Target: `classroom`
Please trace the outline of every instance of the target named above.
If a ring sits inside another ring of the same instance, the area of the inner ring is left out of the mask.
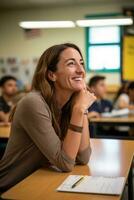
[[[25,200],[95,200],[134,200],[134,0],[11,0],[2,0],[0,4],[0,199]]]

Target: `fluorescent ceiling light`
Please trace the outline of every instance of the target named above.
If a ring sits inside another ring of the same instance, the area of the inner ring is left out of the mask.
[[[40,28],[38,29],[47,28],[71,28],[75,27],[75,23],[72,21],[22,21],[24,22],[20,22],[19,25],[21,27],[27,29],[36,29]]]
[[[121,17],[119,18],[109,18],[105,19],[107,18],[103,19],[105,18],[101,19],[93,19],[81,20],[77,20],[76,23],[78,26],[83,27],[88,27],[92,26],[90,27],[97,26],[106,26],[121,25],[132,25],[133,23],[133,19],[130,17]]]

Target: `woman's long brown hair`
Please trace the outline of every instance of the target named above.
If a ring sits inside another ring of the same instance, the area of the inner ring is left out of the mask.
[[[60,59],[60,56],[63,51],[68,48],[73,48],[77,50],[80,54],[82,58],[82,55],[80,49],[74,44],[70,43],[67,43],[63,44],[55,45],[51,47],[44,51],[40,58],[37,66],[35,71],[32,83],[32,90],[39,91],[46,102],[48,104],[52,114],[52,123],[57,135],[62,139],[64,138],[67,131],[71,115],[72,106],[73,100],[73,94],[72,96],[62,109],[61,113],[61,117],[59,111],[57,108],[59,108],[58,107],[54,98],[54,94],[55,90],[53,82],[48,78],[48,70],[54,72],[57,70],[57,65]]]

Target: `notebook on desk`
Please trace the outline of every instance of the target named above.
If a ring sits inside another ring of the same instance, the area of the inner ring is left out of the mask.
[[[126,109],[112,110],[112,112],[107,112],[101,113],[101,116],[104,117],[108,118],[115,117],[124,117],[128,116],[130,112],[129,109],[125,108]]]
[[[109,195],[118,195],[122,194],[124,188],[125,182],[125,177],[114,177],[116,178],[110,177],[101,177],[89,176],[73,175],[69,175],[61,185],[56,189],[57,191],[66,192],[86,193],[106,194]]]

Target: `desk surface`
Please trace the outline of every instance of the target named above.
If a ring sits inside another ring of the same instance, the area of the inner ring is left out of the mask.
[[[0,124],[0,138],[9,138],[10,132],[10,125],[5,125],[1,123]]]
[[[60,173],[53,170],[47,169],[40,169],[35,172],[31,175],[15,186],[3,194],[2,197],[6,199],[21,199],[25,200],[32,199],[32,200],[36,199],[63,200],[75,200],[73,199],[82,200],[118,200],[122,197],[118,196],[96,195],[88,194],[68,193],[56,192],[56,189],[63,181],[69,174],[77,174],[101,176],[125,176],[127,180],[127,177],[131,166],[134,153],[134,141],[117,140],[97,139],[91,139],[92,155],[88,165],[82,166],[76,166],[72,172],[68,173]]]
[[[110,118],[105,117],[93,118],[90,119],[90,122],[101,123],[110,123],[108,122],[113,123],[126,123],[131,124],[129,123],[134,123],[134,114],[133,116],[123,117],[108,117]]]

